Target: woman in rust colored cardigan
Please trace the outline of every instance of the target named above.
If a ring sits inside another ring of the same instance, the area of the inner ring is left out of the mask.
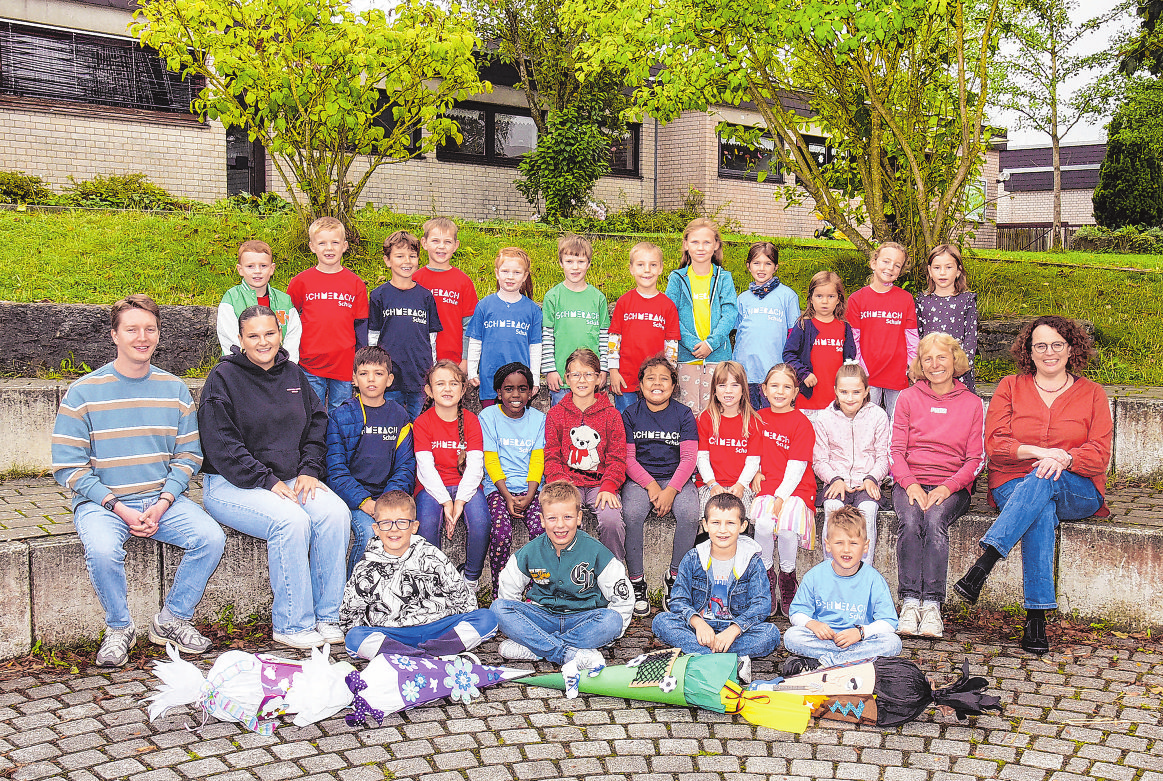
[[[1021,541],[1026,620],[1021,645],[1025,651],[1041,655],[1049,650],[1045,629],[1045,611],[1057,608],[1054,577],[1055,530],[1060,520],[1109,514],[1104,501],[1106,475],[1111,452],[1113,429],[1109,404],[1102,386],[1079,375],[1094,353],[1091,339],[1074,321],[1058,316],[1041,316],[1023,328],[1011,350],[1020,373],[1002,379],[988,407],[985,425],[991,499],[1002,511],[980,543],[984,553],[953,589],[970,603],[975,602],[994,564]]]

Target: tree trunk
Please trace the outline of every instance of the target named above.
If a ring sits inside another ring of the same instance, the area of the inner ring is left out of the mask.
[[[1052,136],[1053,194],[1052,241],[1051,250],[1059,250],[1063,249],[1061,222],[1061,164],[1060,139],[1056,131]]]

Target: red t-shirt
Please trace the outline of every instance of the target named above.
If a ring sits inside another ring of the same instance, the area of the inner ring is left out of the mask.
[[[716,481],[725,488],[729,488],[737,483],[748,456],[760,456],[762,451],[762,428],[757,415],[752,415],[749,430],[744,435],[742,415],[720,418],[718,437],[714,436],[711,416],[709,410],[705,410],[698,416],[697,423],[699,439],[699,450],[707,450]],[[702,477],[698,475],[698,485],[703,485]]]
[[[814,318],[811,321],[818,331],[817,336],[811,348],[810,357],[812,372],[818,380],[809,399],[800,394],[797,398],[795,405],[797,409],[817,410],[824,409],[835,399],[835,377],[844,360],[845,322],[836,317],[829,323],[825,323]]]
[[[893,285],[886,293],[879,293],[868,287],[861,288],[848,299],[846,317],[850,325],[858,331],[859,352],[869,376],[869,386],[902,391],[909,386],[907,375],[908,362],[906,330],[917,329],[915,303],[911,293]]]
[[[484,444],[482,430],[477,417],[468,410],[463,410],[464,436],[463,442],[459,437],[457,420],[446,422],[439,417],[433,407],[417,416],[412,429],[413,443],[415,452],[427,451],[433,454],[436,468],[445,487],[459,485],[461,477],[457,469],[458,454],[462,451],[483,451]],[[417,490],[423,487],[417,482]]]
[[[668,296],[660,293],[651,298],[643,297],[635,288],[620,297],[616,303],[608,332],[613,335],[621,335],[621,344],[619,354],[619,371],[626,384],[625,393],[638,391],[638,372],[641,365],[646,359],[663,351],[666,341],[680,339],[679,317],[676,306]]]
[[[443,330],[438,333],[436,341],[437,359],[448,359],[459,363],[463,358],[463,319],[474,314],[478,299],[474,286],[470,278],[461,269],[434,270],[429,266],[424,266],[413,274],[413,281],[426,288],[432,293]]]
[[[811,465],[815,440],[815,433],[812,425],[805,415],[794,409],[786,413],[776,413],[769,408],[758,412],[763,430],[763,442],[760,471],[764,476],[759,495],[773,495],[782,482],[789,461],[804,461],[808,463],[802,478],[792,494],[802,499],[808,508],[815,507],[816,481]]]
[[[291,279],[287,290],[294,306],[298,310],[302,326],[299,365],[314,376],[338,380],[350,379],[352,375],[354,355],[356,348],[355,321],[368,319],[368,293],[365,283],[353,272],[345,268],[336,273],[330,274],[311,267]]]

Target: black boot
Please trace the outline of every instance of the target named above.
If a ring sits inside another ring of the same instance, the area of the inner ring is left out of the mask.
[[[1045,610],[1027,610],[1027,617],[1023,629],[1023,636],[1021,642],[1022,649],[1032,654],[1040,656],[1050,651],[1046,631]]]
[[[971,604],[976,604],[984,584],[994,565],[1001,555],[991,546],[985,544],[983,553],[966,574],[958,581],[953,586],[954,591],[966,601]]]

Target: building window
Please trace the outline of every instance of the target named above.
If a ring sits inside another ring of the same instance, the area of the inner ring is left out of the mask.
[[[190,104],[202,85],[200,80],[184,80],[179,74],[168,71],[163,60],[150,50],[142,48],[135,39],[59,30],[0,21],[0,93],[19,97],[74,102],[180,114],[191,114]]]
[[[617,176],[640,177],[640,146],[641,124],[630,124],[619,138],[614,141],[611,146],[610,175]]]
[[[815,159],[816,165],[821,169],[827,165],[831,164],[835,158],[835,152],[834,148],[827,144],[828,138],[808,135],[804,134],[802,138]]]
[[[718,174],[720,178],[733,178],[757,181],[761,172],[766,174],[764,181],[773,184],[783,184],[782,172],[774,155],[775,140],[765,132],[754,147],[742,144],[734,140],[726,140],[720,134],[719,141],[719,161]]]

